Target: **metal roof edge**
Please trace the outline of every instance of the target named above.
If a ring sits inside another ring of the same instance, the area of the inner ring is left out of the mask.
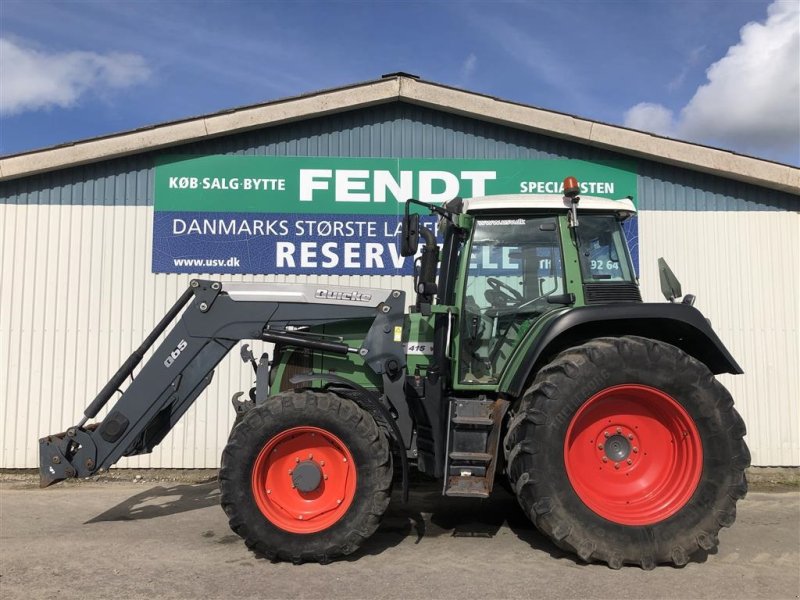
[[[271,126],[398,100],[516,128],[594,146],[624,154],[724,177],[794,194],[800,194],[800,169],[792,166],[591,120],[576,116],[535,107],[423,80],[404,73],[396,73],[374,80],[154,126],[0,158],[0,181],[134,154],[267,126]]]
[[[567,114],[516,103],[434,83],[409,79],[401,82],[400,98],[406,101],[500,124],[598,147],[629,155],[792,193],[800,195],[800,168],[719,149],[591,120]]]
[[[144,128],[0,158],[0,181],[18,178],[64,168],[155,150],[208,138],[231,134],[265,126],[271,126],[392,101],[399,96],[399,78],[386,78],[240,108],[157,125]]]

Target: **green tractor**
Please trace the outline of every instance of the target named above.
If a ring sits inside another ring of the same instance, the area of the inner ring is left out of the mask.
[[[566,178],[563,196],[502,196],[453,200],[441,207],[409,199],[402,220],[401,255],[415,258],[415,302],[407,312],[403,291],[302,284],[250,284],[195,280],[153,331],[98,394],[75,427],[39,440],[42,487],[70,477],[87,477],[110,467],[122,457],[151,452],[210,382],[216,365],[239,341],[256,340],[274,343],[274,353],[257,359],[245,344],[241,356],[254,367],[255,386],[232,398],[237,417],[223,453],[219,478],[222,503],[233,530],[257,553],[278,560],[325,562],[353,552],[376,530],[396,485],[407,502],[411,467],[440,481],[444,496],[488,498],[497,480],[504,478],[539,531],[585,561],[601,561],[616,569],[631,563],[649,569],[660,563],[686,564],[694,555],[716,548],[719,530],[734,523],[736,502],[746,494],[745,470],[749,463],[744,424],[715,374],[743,372],[687,295],[681,299],[680,285],[664,262],[660,262],[662,289],[669,303],[643,303],[622,226],[636,212],[632,202],[579,196],[577,180]],[[169,325],[173,326],[128,387],[120,388]],[[409,207],[420,206],[438,217],[438,237]],[[122,394],[101,420],[90,423],[118,389]]]

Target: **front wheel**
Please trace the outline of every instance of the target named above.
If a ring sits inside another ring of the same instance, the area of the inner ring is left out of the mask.
[[[392,464],[389,443],[371,416],[350,400],[331,393],[286,391],[271,398],[264,404],[251,409],[233,429],[223,454],[220,475],[221,501],[232,528],[254,551],[273,559],[325,562],[354,551],[377,529],[381,517],[388,505],[392,478]]]
[[[660,563],[685,564],[698,549],[710,550],[717,546],[719,528],[733,524],[736,501],[747,493],[744,470],[749,464],[749,453],[744,441],[745,427],[727,391],[701,363],[671,345],[649,339],[630,336],[598,339],[564,352],[541,371],[515,411],[506,440],[509,477],[521,505],[541,531],[561,547],[579,555],[584,561],[599,560],[616,569],[629,562],[649,569]]]

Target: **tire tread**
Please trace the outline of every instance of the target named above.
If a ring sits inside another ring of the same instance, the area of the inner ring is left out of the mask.
[[[576,554],[584,561],[598,560],[617,570],[624,564],[636,564],[647,570],[660,562],[684,566],[696,552],[713,550],[718,544],[717,533],[721,527],[731,527],[736,517],[735,503],[748,492],[744,471],[750,463],[750,455],[745,442],[746,427],[741,417],[735,410],[731,396],[704,365],[675,347],[660,341],[636,336],[597,338],[561,353],[539,371],[533,383],[512,409],[512,416],[504,443],[510,482],[525,513],[529,515],[537,528],[561,548]],[[724,436],[730,445],[729,464],[713,474],[715,484],[706,490],[701,483],[695,495],[707,506],[697,529],[686,531],[678,525],[661,531],[670,531],[670,539],[655,539],[649,526],[626,529],[644,529],[649,535],[639,535],[636,543],[621,544],[610,541],[611,535],[593,535],[611,523],[591,513],[597,520],[587,524],[565,507],[561,497],[568,490],[556,489],[552,475],[555,466],[546,460],[547,452],[539,448],[545,441],[547,432],[559,425],[560,411],[570,394],[587,387],[586,378],[601,377],[603,370],[623,369],[644,361],[656,372],[652,377],[666,379],[678,372],[695,393],[710,395],[715,401],[702,406],[704,423],[713,431],[714,424],[725,424],[711,436]]]
[[[371,416],[352,401],[330,393],[309,390],[297,391],[289,390],[274,396],[262,405],[247,412],[241,422],[232,431],[228,443],[223,451],[219,477],[222,507],[228,517],[231,529],[244,540],[247,547],[257,554],[274,561],[284,560],[297,564],[305,562],[327,563],[336,558],[353,553],[375,532],[389,503],[392,483],[392,459],[388,441]],[[238,458],[247,453],[254,434],[270,422],[279,422],[284,418],[295,414],[314,415],[326,415],[339,421],[355,433],[364,445],[370,462],[369,469],[374,475],[374,484],[369,497],[362,499],[368,510],[348,529],[326,537],[332,538],[319,544],[321,537],[309,548],[298,550],[289,549],[276,538],[264,537],[243,513],[243,502],[251,492],[249,487],[242,489],[242,467]]]

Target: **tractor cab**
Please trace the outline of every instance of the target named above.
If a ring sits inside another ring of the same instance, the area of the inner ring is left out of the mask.
[[[525,334],[535,322],[548,313],[567,307],[586,304],[583,283],[624,283],[635,286],[636,280],[620,222],[636,212],[630,200],[619,201],[591,198],[582,199],[580,227],[570,227],[570,209],[561,197],[518,196],[510,197],[473,198],[464,202],[464,213],[472,217],[471,243],[462,257],[463,285],[456,292],[461,317],[458,344],[458,383],[466,385],[497,384],[511,356]]]
[[[497,390],[512,359],[530,330],[549,316],[570,308],[594,303],[641,300],[637,281],[621,224],[637,212],[630,199],[616,200],[577,196],[578,183],[572,177],[565,181],[566,195],[502,195],[451,201],[442,207],[428,207],[439,215],[439,232],[444,239],[438,285],[432,263],[439,253],[432,234],[411,217],[404,219],[404,252],[417,249],[408,238],[422,234],[427,240],[420,262],[416,284],[419,307],[425,308],[433,300],[431,295],[420,298],[420,291],[438,291],[438,304],[451,306],[447,324],[454,335],[447,337],[444,361],[453,363],[452,383],[455,390]]]

